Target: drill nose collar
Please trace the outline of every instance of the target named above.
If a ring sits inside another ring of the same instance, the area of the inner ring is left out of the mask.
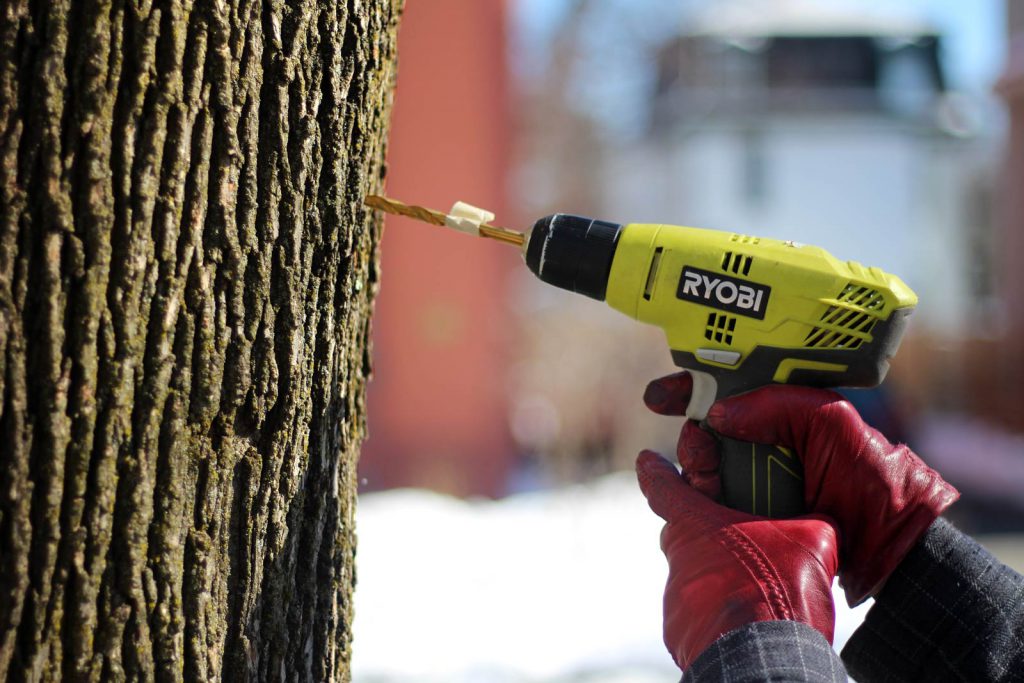
[[[526,253],[526,263],[530,270],[545,282],[601,301],[605,299],[609,274],[622,226],[618,224],[569,214],[555,214],[536,221],[531,233]]]

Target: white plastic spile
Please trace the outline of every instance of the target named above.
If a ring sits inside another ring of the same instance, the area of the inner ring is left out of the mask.
[[[495,214],[485,210],[457,200],[446,216],[446,225],[456,230],[479,237],[481,225],[494,221]]]

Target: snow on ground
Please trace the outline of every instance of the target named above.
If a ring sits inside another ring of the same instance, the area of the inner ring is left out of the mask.
[[[459,683],[586,681],[592,683],[676,681],[680,675],[661,643],[661,597],[667,569],[658,541],[662,523],[648,508],[631,473],[619,473],[585,485],[513,496],[500,501],[465,501],[421,490],[404,490],[362,495],[357,513],[358,551],[353,675],[356,683],[389,683],[403,681]],[[837,589],[837,647],[841,647],[862,619],[867,606],[850,611]]]

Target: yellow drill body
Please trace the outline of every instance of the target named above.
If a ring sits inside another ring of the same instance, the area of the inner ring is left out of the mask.
[[[906,316],[918,302],[915,294],[899,277],[850,261],[840,261],[823,249],[796,243],[711,230],[656,224],[629,224],[622,227],[608,278],[606,300],[610,306],[637,320],[662,327],[677,364],[693,372],[705,372],[716,378],[718,397],[774,382],[832,386],[873,386],[882,380],[902,333]],[[692,407],[691,416],[702,417],[710,401]]]

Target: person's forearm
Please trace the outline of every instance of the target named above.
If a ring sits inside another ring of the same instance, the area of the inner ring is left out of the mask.
[[[1024,679],[1024,577],[997,561],[990,553],[943,519],[938,519],[888,579],[863,623],[844,648],[841,656],[851,676],[864,683],[875,680],[899,681],[942,680],[997,681]]]
[[[847,677],[841,661],[822,634],[808,625],[793,621],[769,621],[753,623],[735,630],[719,638],[686,670],[682,679],[683,683],[697,683],[728,680],[733,683],[760,683],[767,680],[785,683],[845,683]]]

